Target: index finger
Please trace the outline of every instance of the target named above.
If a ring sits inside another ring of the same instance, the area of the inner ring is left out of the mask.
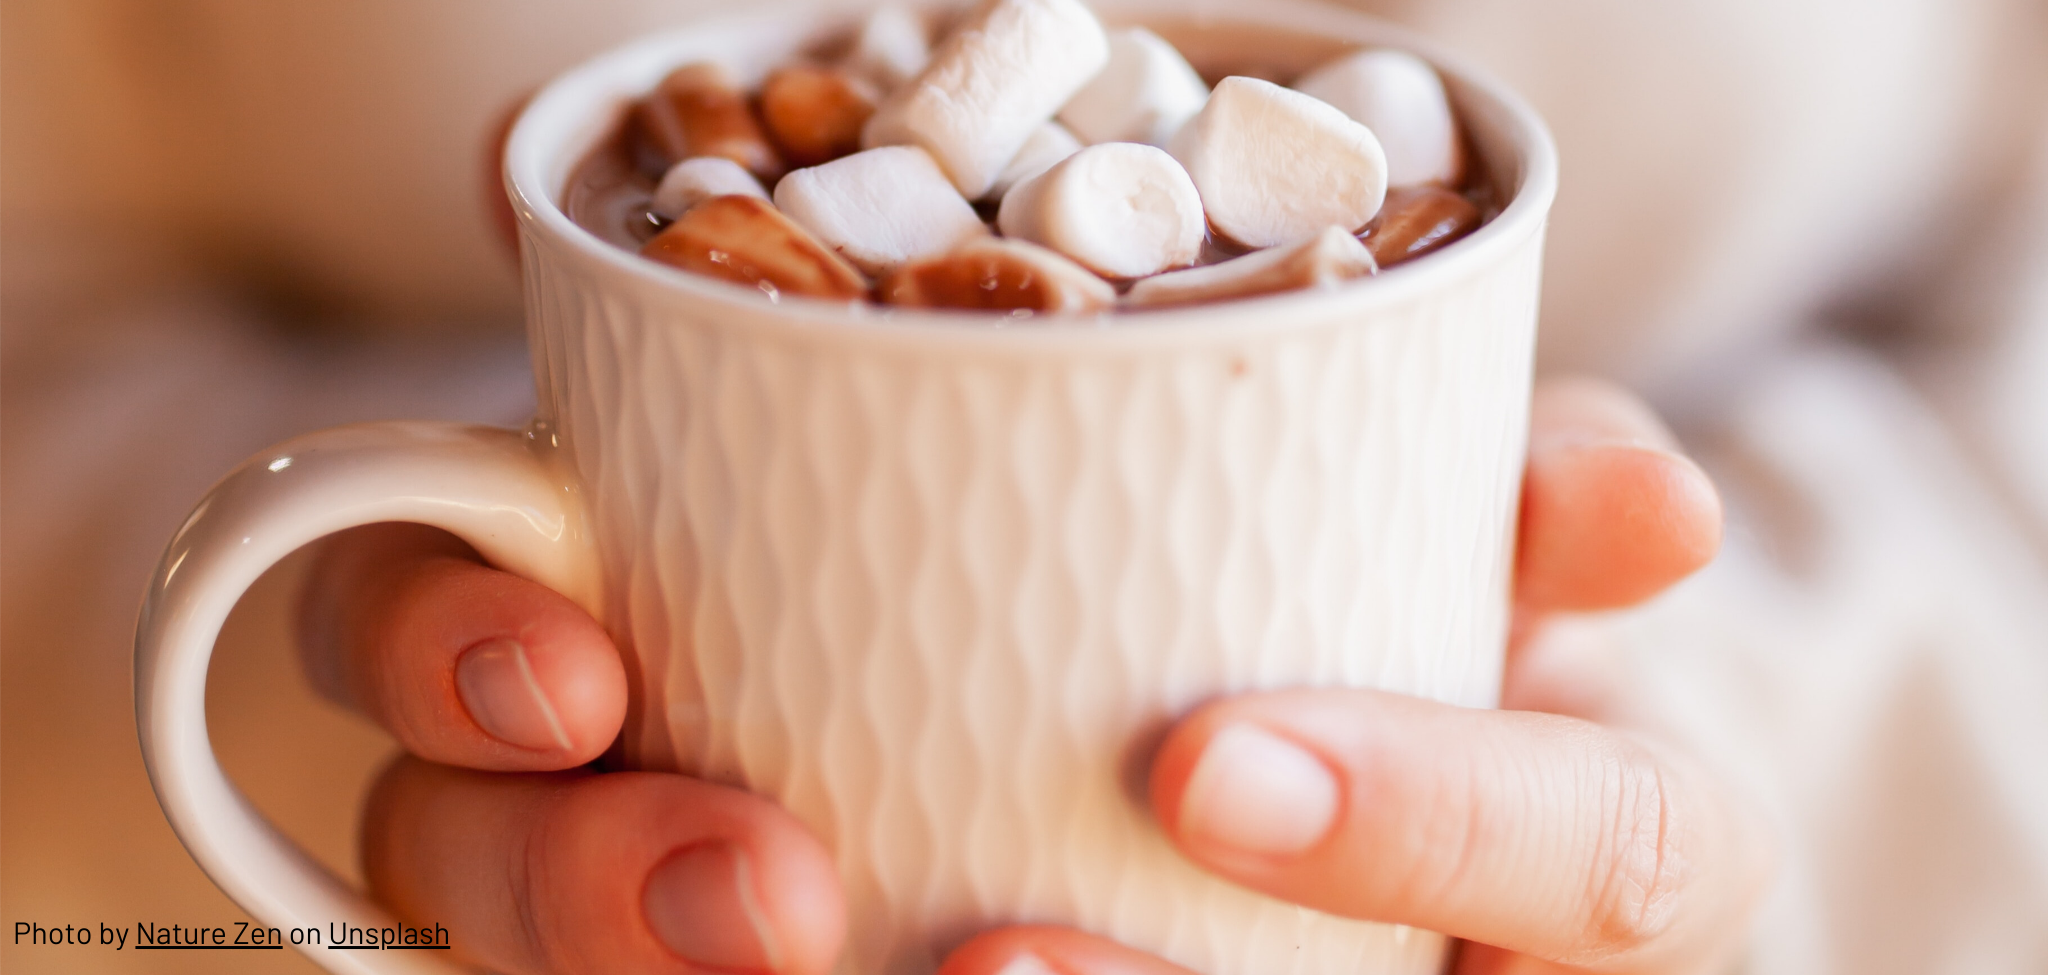
[[[499,771],[536,771],[568,768],[589,762],[605,751],[623,724],[628,700],[624,666],[604,629],[572,601],[536,583],[490,568],[454,536],[418,525],[385,524],[350,530],[322,542],[300,606],[300,644],[306,667],[320,691],[377,721],[415,755],[445,764]]]

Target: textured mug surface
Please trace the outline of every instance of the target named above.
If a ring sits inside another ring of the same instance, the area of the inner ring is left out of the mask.
[[[681,31],[616,51],[561,79],[537,97],[512,135],[506,174],[520,217],[528,312],[545,436],[572,477],[598,550],[602,617],[626,654],[635,689],[621,759],[632,767],[693,772],[778,799],[835,849],[851,911],[846,974],[924,973],[962,936],[1003,920],[1075,924],[1212,975],[1431,973],[1443,964],[1441,936],[1297,909],[1205,874],[1175,853],[1141,803],[1146,748],[1170,718],[1219,693],[1306,684],[1373,686],[1476,707],[1495,702],[1505,633],[1513,525],[1524,447],[1542,232],[1556,176],[1543,126],[1511,95],[1440,58],[1473,138],[1508,203],[1500,218],[1441,254],[1342,289],[1104,320],[992,325],[988,319],[784,301],[671,271],[607,246],[567,221],[558,205],[570,169],[667,67],[711,56],[752,75],[799,43],[786,14]],[[1101,3],[1107,19],[1150,24],[1193,54],[1263,44],[1302,69],[1337,45],[1414,42],[1371,19],[1317,5]]]

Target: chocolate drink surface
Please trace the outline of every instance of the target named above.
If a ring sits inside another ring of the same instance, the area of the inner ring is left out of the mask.
[[[772,301],[787,296],[993,312],[1007,317],[1128,311],[1231,300],[1306,288],[1336,287],[1449,247],[1497,215],[1496,188],[1430,65],[1392,49],[1342,49],[1300,64],[1261,60],[1168,29],[1194,53],[1190,60],[1152,31],[1079,24],[1073,31],[1101,33],[1104,52],[1097,62],[1051,66],[1060,89],[1039,104],[1058,106],[991,177],[984,152],[962,150],[946,141],[963,122],[918,116],[918,91],[969,68],[912,75],[899,43],[890,71],[877,70],[859,35],[833,40],[775,68],[751,91],[704,63],[684,64],[634,105],[570,175],[563,205],[572,220],[608,243],[685,270],[758,286]],[[783,253],[764,247],[740,221],[719,221],[728,239],[674,227],[689,208],[733,193],[772,200],[786,220],[757,220],[770,237],[793,242]],[[959,56],[960,45],[928,45],[924,57]],[[729,271],[732,253],[751,254],[748,274]],[[819,251],[845,259],[818,277]],[[797,279],[821,281],[816,289],[761,283]],[[1317,183],[1314,176],[1329,170],[1356,177]],[[1246,144],[1278,146],[1264,154],[1239,151]],[[1001,40],[1001,18],[982,26]],[[991,10],[1043,2],[1007,0]],[[682,134],[710,132],[695,145]]]

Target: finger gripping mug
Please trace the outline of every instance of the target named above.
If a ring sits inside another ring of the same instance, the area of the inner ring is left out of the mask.
[[[964,935],[1000,922],[1070,923],[1213,975],[1425,974],[1442,966],[1441,936],[1299,909],[1208,875],[1176,855],[1141,802],[1146,747],[1171,718],[1215,694],[1305,684],[1379,687],[1479,707],[1496,699],[1526,419],[1542,234],[1555,185],[1555,154],[1539,120],[1513,95],[1375,20],[1321,5],[1121,0],[1099,4],[1107,21],[1150,25],[1201,63],[1235,58],[1304,68],[1354,45],[1395,44],[1436,60],[1506,206],[1499,217],[1448,250],[1352,286],[1085,323],[996,325],[985,317],[783,301],[667,269],[602,243],[567,220],[559,204],[571,170],[637,96],[678,63],[714,57],[754,77],[810,39],[787,24],[843,25],[844,13],[775,14],[693,27],[612,52],[561,78],[533,100],[510,138],[505,178],[518,218],[539,416],[526,432],[399,422],[315,433],[253,458],[209,493],[168,548],[137,634],[137,706],[145,756],[165,813],[203,868],[249,912],[276,926],[392,923],[272,830],[223,776],[207,741],[202,696],[213,639],[245,586],[292,549],[350,525],[412,520],[454,531],[495,565],[558,589],[598,616],[626,655],[632,701],[616,765],[695,774],[773,796],[833,847],[850,909],[846,975],[924,974]],[[443,972],[433,953],[310,951],[333,972]]]

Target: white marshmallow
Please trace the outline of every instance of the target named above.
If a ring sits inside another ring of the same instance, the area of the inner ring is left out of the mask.
[[[1159,148],[1133,143],[1108,143],[1083,149],[1037,176],[1017,184],[1004,198],[997,221],[1004,235],[1046,245],[1107,278],[1136,278],[1194,262],[1199,256],[1206,230],[1200,195],[1186,173],[1173,158]]]
[[[1441,79],[1429,64],[1406,52],[1384,49],[1354,53],[1320,68],[1298,81],[1294,87],[1335,107],[1372,130],[1386,152],[1389,186],[1401,187],[1433,182],[1453,187],[1462,178],[1463,156],[1455,117]]]
[[[1172,140],[1171,150],[1197,185],[1211,225],[1220,233],[1244,245],[1259,248],[1299,242],[1333,225],[1355,230],[1364,226],[1381,207],[1387,185],[1385,156],[1373,133],[1335,108],[1310,96],[1258,79],[1230,76],[1217,85],[1204,109]]]
[[[886,91],[896,89],[913,78],[927,66],[930,57],[929,28],[921,15],[899,4],[889,3],[876,8],[864,22],[846,62],[848,67]]]
[[[1291,246],[1271,248],[1216,264],[1150,277],[1136,283],[1124,298],[1125,304],[1134,307],[1158,307],[1254,296],[1313,287],[1327,287],[1378,271],[1369,249],[1344,228],[1331,226],[1309,239]]]
[[[1164,147],[1178,130],[1201,109],[1209,94],[1207,85],[1176,49],[1148,29],[1130,28],[1109,34],[1109,64],[1061,109],[1059,120],[1086,143],[1135,142]]]
[[[776,187],[773,201],[785,214],[865,272],[878,275],[914,259],[942,253],[967,240],[988,234],[988,228],[924,150],[914,147],[887,147],[858,153],[822,165],[789,173]]]
[[[984,200],[999,201],[1017,184],[1041,173],[1079,151],[1084,146],[1073,134],[1057,122],[1047,122],[1034,131],[1023,147],[998,176]]]
[[[704,156],[684,160],[675,164],[666,172],[656,190],[651,205],[652,211],[672,221],[703,200],[725,195],[744,195],[766,200],[770,197],[758,180],[741,165],[724,157]]]
[[[981,198],[1033,133],[1101,69],[1108,59],[1108,42],[1099,22],[1080,0],[992,0],[938,48],[924,72],[884,101],[863,132],[863,146],[919,145],[931,153],[964,197]]]

